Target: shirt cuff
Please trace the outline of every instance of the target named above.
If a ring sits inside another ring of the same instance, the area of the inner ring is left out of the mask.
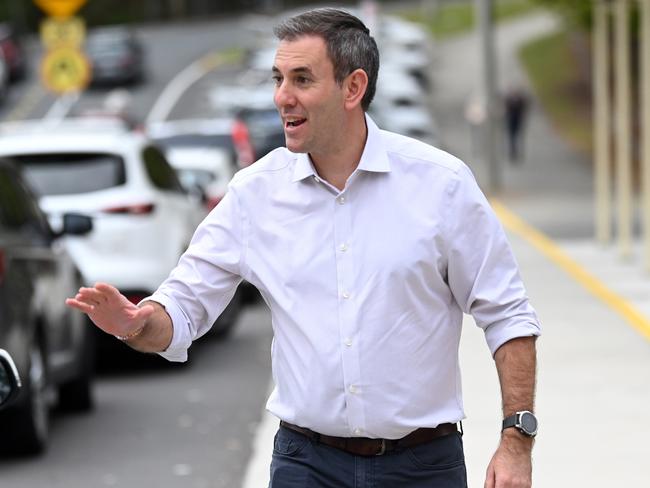
[[[493,356],[502,345],[511,340],[522,337],[541,336],[541,328],[537,323],[529,321],[519,321],[512,323],[500,323],[494,324],[485,330],[485,334],[486,340],[492,355]]]
[[[188,357],[187,352],[192,342],[191,338],[189,335],[190,325],[189,320],[182,310],[173,299],[161,293],[156,292],[152,295],[143,299],[140,303],[148,301],[153,301],[158,303],[164,307],[172,320],[173,332],[171,343],[165,351],[156,353],[169,361],[178,362],[186,362]]]

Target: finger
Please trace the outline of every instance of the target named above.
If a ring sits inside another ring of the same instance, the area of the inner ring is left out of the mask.
[[[107,296],[109,297],[113,297],[121,295],[121,294],[118,289],[109,284],[100,282],[95,284],[95,289],[101,292]]]
[[[80,301],[74,298],[69,298],[65,300],[65,304],[70,307],[81,311],[87,314],[91,314],[94,310],[94,306]]]
[[[103,303],[107,301],[105,295],[98,291],[93,288],[88,288],[82,287],[84,288],[80,288],[78,295],[83,299],[89,301],[99,304],[99,303]]]
[[[97,290],[105,297],[107,301],[116,304],[123,304],[129,301],[125,296],[121,294],[119,290],[113,286],[109,284],[103,283],[96,283],[95,288]]]

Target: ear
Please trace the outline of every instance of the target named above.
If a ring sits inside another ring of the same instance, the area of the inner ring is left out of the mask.
[[[368,77],[365,71],[359,68],[355,70],[347,76],[344,82],[345,96],[344,103],[346,110],[351,110],[360,105],[364,95],[365,95],[368,85]]]

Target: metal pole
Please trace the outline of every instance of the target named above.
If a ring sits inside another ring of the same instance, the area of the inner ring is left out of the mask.
[[[641,142],[642,154],[642,210],[644,242],[643,249],[643,264],[646,271],[650,271],[650,0],[640,0],[641,6],[641,47],[642,63],[641,80],[640,84],[641,88],[641,94],[642,112],[641,116],[642,124],[642,138]]]
[[[619,250],[622,257],[630,257],[632,250],[632,194],[633,190],[631,174],[632,170],[631,137],[631,96],[629,10],[629,0],[617,0],[614,8],[615,20],[615,47],[616,51],[615,60],[616,68],[615,81],[616,135],[617,218],[618,240]]]
[[[612,210],[611,200],[612,196],[610,163],[611,151],[610,124],[609,71],[610,56],[608,47],[609,37],[609,5],[607,0],[595,0],[594,5],[594,23],[592,35],[593,57],[593,82],[594,86],[593,95],[594,117],[595,191],[595,225],[597,241],[603,244],[608,244],[611,240],[611,218]]]
[[[475,0],[475,8],[481,53],[480,63],[481,67],[481,80],[482,86],[481,90],[485,109],[484,135],[483,139],[484,147],[483,151],[486,157],[489,173],[489,189],[491,193],[498,193],[502,187],[501,169],[497,155],[496,139],[497,105],[496,80],[496,60],[493,35],[493,0]]]

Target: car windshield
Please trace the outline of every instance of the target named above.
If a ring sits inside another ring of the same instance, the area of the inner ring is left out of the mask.
[[[178,169],[177,173],[184,188],[189,189],[197,186],[204,188],[216,179],[216,175],[209,171],[197,169]]]
[[[65,154],[43,154],[15,156],[11,158],[23,167],[25,176],[32,187],[39,195],[59,195],[89,193],[125,184],[125,175],[124,162],[120,157],[110,154],[80,153]]]

